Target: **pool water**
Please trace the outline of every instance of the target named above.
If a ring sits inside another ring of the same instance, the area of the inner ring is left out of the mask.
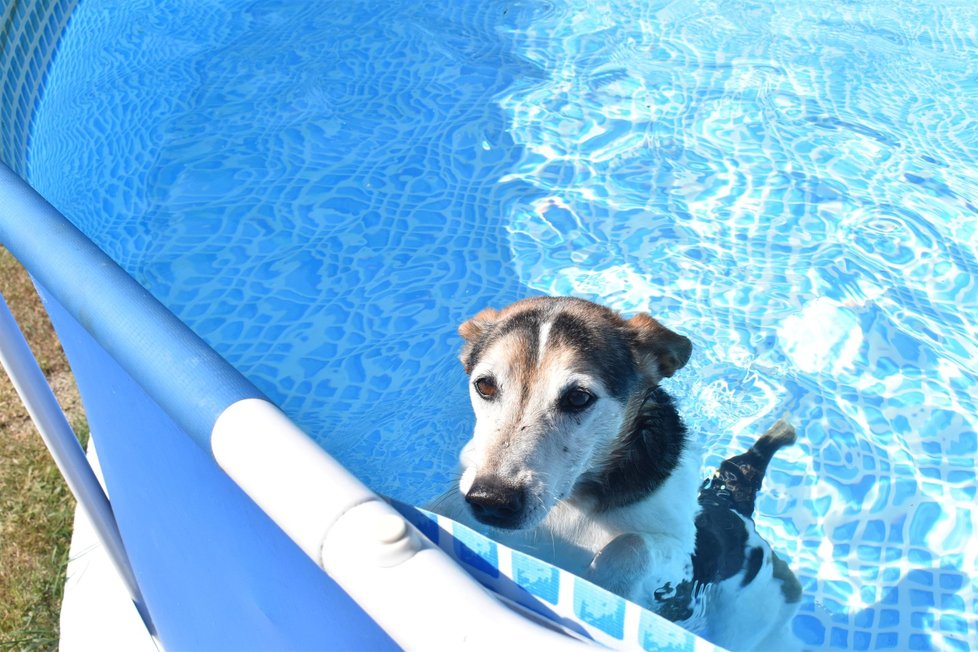
[[[806,595],[793,629],[808,648],[962,650],[978,646],[978,518],[975,514],[978,398],[978,3],[963,1],[576,1],[281,2],[81,0],[60,47],[32,131],[28,174],[34,186],[371,487],[408,502],[423,503],[453,482],[457,452],[473,426],[454,328],[478,310],[534,294],[575,294],[630,312],[647,310],[695,342],[694,359],[668,384],[704,452],[704,470],[742,449],[784,412],[791,412],[801,442],[775,459],[758,506],[758,527],[799,574]]]

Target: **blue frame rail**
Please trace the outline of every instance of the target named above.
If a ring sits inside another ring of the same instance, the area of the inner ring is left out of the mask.
[[[189,329],[37,193],[6,166],[0,168],[0,199],[6,220],[0,221],[0,241],[22,263],[27,262],[33,278],[64,306],[94,338],[159,404],[203,448],[209,448],[211,427],[221,412],[236,401],[248,398],[263,398],[263,394]],[[150,350],[158,351],[158,356],[145,355]]]
[[[516,645],[552,649],[579,648],[581,640],[517,612],[492,596],[413,526],[330,457],[254,387],[6,166],[0,166],[0,240],[33,276],[76,376],[99,453],[112,507],[135,578],[164,647],[175,649],[388,649],[399,645],[422,649],[492,649]]]
[[[119,528],[101,490],[76,440],[74,450],[63,440],[74,435],[58,428],[60,409],[53,397],[45,401],[40,381],[14,345],[19,334],[12,318],[1,325],[15,383],[30,388],[36,421],[42,432],[59,431],[52,452],[61,461],[72,490],[94,521],[151,632],[155,620],[160,626],[159,636],[165,647],[231,649],[242,646],[270,649],[281,647],[342,649],[359,645],[390,649],[392,642],[347,594],[323,574],[296,583],[296,598],[311,601],[307,619],[288,618],[263,603],[263,596],[242,594],[222,601],[220,589],[208,590],[201,577],[236,574],[261,556],[276,556],[301,569],[310,565],[257,509],[248,510],[263,545],[238,547],[238,564],[219,563],[236,534],[219,532],[208,545],[180,545],[177,541],[162,547],[185,559],[179,564],[160,558],[161,546],[149,546],[145,532],[157,538],[160,532],[146,527],[148,519],[175,528],[174,534],[185,539],[188,520],[175,518],[184,504],[209,486],[218,489],[215,511],[240,510],[247,499],[200,454],[188,460],[186,446],[179,446],[188,434],[201,449],[209,450],[210,431],[220,412],[238,400],[263,396],[4,164],[0,164],[0,241],[28,270],[36,282],[77,376],[95,438],[141,440],[141,451],[180,469],[154,487],[138,485],[152,465],[137,454],[118,459],[118,445],[106,445],[102,461],[111,494],[115,483],[113,506],[122,518]],[[184,590],[222,604],[208,616],[192,617],[202,604],[179,594]],[[272,573],[253,579],[255,593],[267,593],[281,579]],[[244,626],[248,611],[258,608],[279,622]],[[199,536],[207,534],[205,523],[219,515],[204,513],[195,518]],[[122,487],[132,487],[139,495],[130,498]],[[185,576],[174,582],[172,572]]]
[[[73,494],[92,522],[103,546],[120,575],[141,618],[150,634],[156,632],[131,566],[109,502],[78,440],[6,303],[4,297],[0,294],[0,364],[7,372],[15,388]]]

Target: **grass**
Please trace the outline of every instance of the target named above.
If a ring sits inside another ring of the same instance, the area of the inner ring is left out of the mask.
[[[58,647],[60,609],[69,549],[75,502],[5,373],[0,372],[0,597],[0,650],[52,650]],[[77,389],[59,343],[27,274],[7,251],[0,247],[0,290],[21,327],[71,423],[83,444],[87,442],[88,430]]]

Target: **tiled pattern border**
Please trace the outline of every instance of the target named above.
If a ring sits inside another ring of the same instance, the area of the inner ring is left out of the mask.
[[[78,0],[7,0],[3,7],[0,22],[0,130],[0,159],[23,177],[26,172],[28,144],[33,113],[42,92],[45,77],[61,35]]]

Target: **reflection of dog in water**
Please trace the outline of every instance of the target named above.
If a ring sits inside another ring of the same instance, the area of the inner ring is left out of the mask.
[[[745,453],[725,461],[715,475],[700,486],[699,461],[689,449],[687,431],[669,395],[657,385],[688,362],[692,343],[643,313],[626,320],[612,310],[581,299],[541,297],[522,300],[502,310],[485,309],[458,329],[466,341],[460,357],[470,380],[470,396],[477,419],[473,436],[461,452],[462,479],[431,508],[485,532],[504,544],[547,561],[695,630],[719,645],[736,648],[780,648],[792,640],[786,627],[800,600],[800,585],[789,568],[757,534],[752,519],[754,501],[772,454],[795,440],[794,428],[780,420]]]

